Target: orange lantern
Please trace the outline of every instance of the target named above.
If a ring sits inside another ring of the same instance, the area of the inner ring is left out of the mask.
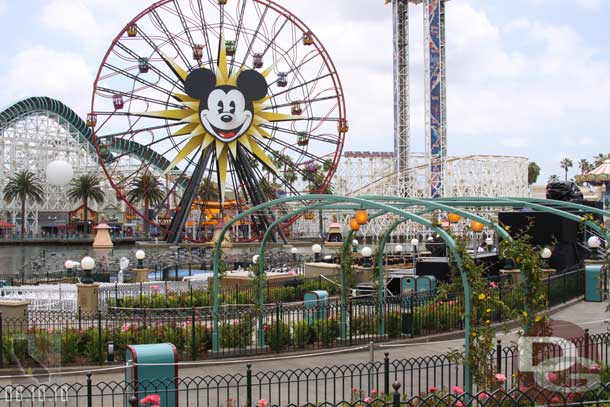
[[[472,221],[471,223],[471,227],[474,232],[479,233],[483,231],[484,229],[484,224],[481,223],[476,221]]]
[[[453,213],[449,213],[448,215],[448,219],[450,223],[456,223],[460,221],[461,217],[460,215]]]
[[[363,209],[357,209],[355,213],[355,219],[359,225],[362,225],[368,223],[368,214],[367,210]]]
[[[357,232],[360,228],[360,225],[356,218],[351,218],[349,224],[351,231]]]

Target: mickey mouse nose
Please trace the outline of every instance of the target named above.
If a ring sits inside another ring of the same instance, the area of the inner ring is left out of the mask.
[[[223,115],[222,115],[220,119],[222,119],[220,120],[226,123],[231,122],[232,118],[232,116],[227,114]]]

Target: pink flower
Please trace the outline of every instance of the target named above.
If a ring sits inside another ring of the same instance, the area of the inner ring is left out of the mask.
[[[455,405],[455,406],[460,407],[464,407],[464,403],[462,401],[458,400]]]
[[[260,399],[257,403],[257,407],[267,407],[269,403],[266,399]]]
[[[153,291],[157,291],[160,290],[160,286],[158,285],[153,285],[150,287]]]
[[[122,324],[121,331],[123,332],[127,332],[131,329],[131,325],[127,323],[123,325]]]
[[[492,281],[492,282],[489,283],[490,288],[494,289],[498,287],[497,283]]]
[[[352,393],[358,392],[358,388],[356,387],[352,387],[351,391],[354,392]]]
[[[368,404],[372,402],[374,400],[370,397],[368,397],[363,400],[363,401]]]
[[[153,394],[147,396],[140,400],[140,404],[145,405],[151,405],[151,407],[158,406],[160,402],[160,396],[157,394]]]
[[[519,390],[521,393],[525,393],[529,391],[529,387],[525,386],[521,386],[520,385]]]
[[[48,328],[47,332],[49,335],[53,334],[54,331],[53,328]]]
[[[374,396],[378,394],[376,393],[378,393],[376,389],[372,389],[371,392],[371,396]]]
[[[560,401],[559,397],[555,396],[551,398],[550,403],[553,404],[559,404],[560,402]]]
[[[548,372],[546,375],[546,380],[547,378],[548,382],[553,383],[557,380],[558,376],[556,373],[552,372]]]
[[[599,364],[595,363],[589,367],[590,372],[594,373],[598,373],[600,372],[600,368]]]
[[[432,386],[429,388],[429,392],[432,393],[436,392],[440,389],[436,388],[438,387]]]
[[[462,387],[458,386],[453,386],[452,389],[452,393],[454,393],[460,395],[464,393],[464,389]]]
[[[478,398],[479,401],[485,401],[489,397],[486,393],[483,393],[479,394],[477,398]]]
[[[496,373],[494,376],[497,381],[501,383],[502,383],[506,382],[507,379],[505,375],[500,373]]]

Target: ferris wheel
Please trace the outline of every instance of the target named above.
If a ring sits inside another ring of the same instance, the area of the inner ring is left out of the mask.
[[[210,220],[210,208],[216,208],[216,222],[231,211],[237,213],[249,207],[286,195],[326,191],[339,161],[348,125],[341,82],[331,58],[316,35],[296,16],[270,0],[164,0],[156,3],[131,20],[114,40],[101,63],[94,85],[91,110],[87,118],[102,166],[119,199],[124,200],[132,212],[165,231],[168,241],[179,241],[194,209],[200,209],[199,225]],[[246,220],[254,235],[265,230],[273,219],[263,215]],[[142,183],[140,194],[131,192]]]

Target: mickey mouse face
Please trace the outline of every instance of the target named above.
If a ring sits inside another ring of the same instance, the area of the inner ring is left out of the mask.
[[[185,82],[185,90],[189,96],[200,100],[199,114],[202,125],[211,135],[224,142],[231,142],[244,134],[251,126],[254,114],[253,101],[259,100],[265,97],[268,90],[268,86],[263,76],[254,70],[243,71],[237,79],[237,86],[222,85],[216,87],[216,75],[208,69],[196,69],[190,73]]]

